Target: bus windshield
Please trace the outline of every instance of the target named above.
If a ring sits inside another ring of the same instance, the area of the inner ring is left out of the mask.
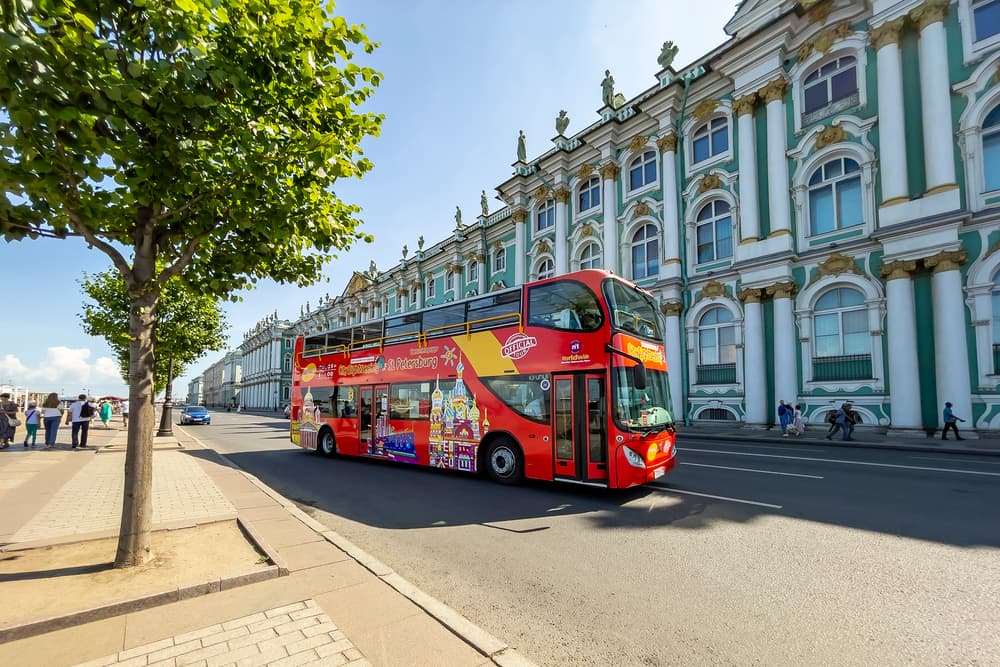
[[[658,313],[651,297],[647,294],[632,286],[626,284],[618,280],[609,279],[604,282],[604,291],[612,321],[613,327],[647,338],[662,340],[662,334],[658,318]]]
[[[633,368],[622,366],[612,368],[615,412],[615,419],[624,429],[640,431],[662,431],[673,426],[673,418],[670,412],[670,398],[667,372],[647,369],[645,389],[639,389],[635,387]]]

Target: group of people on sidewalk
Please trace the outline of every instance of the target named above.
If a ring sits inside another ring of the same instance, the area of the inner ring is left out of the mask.
[[[25,436],[23,443],[24,448],[34,448],[37,444],[37,436],[40,426],[44,426],[44,449],[51,449],[55,447],[60,424],[65,413],[65,424],[71,427],[71,449],[87,448],[89,428],[93,419],[98,418],[103,422],[105,428],[109,427],[113,412],[111,403],[105,400],[99,404],[83,393],[64,410],[60,406],[59,395],[53,392],[48,394],[40,409],[35,401],[29,401],[24,411]],[[0,449],[7,449],[15,440],[16,430],[22,423],[18,416],[19,406],[11,400],[9,393],[2,393],[0,397]],[[123,422],[127,427],[129,406],[125,399],[120,405]]]
[[[860,415],[853,410],[853,403],[845,402],[835,411],[829,411],[826,422],[830,425],[825,439],[829,440],[840,431],[842,434],[842,440],[851,441],[855,425],[861,422]],[[802,404],[793,405],[780,399],[777,413],[782,434],[785,438],[790,435],[796,436],[801,435],[805,432],[805,424],[801,414]],[[943,426],[941,440],[947,440],[949,430],[953,431],[957,440],[963,440],[958,431],[957,421],[966,422],[952,412],[952,402],[946,402],[942,415]]]

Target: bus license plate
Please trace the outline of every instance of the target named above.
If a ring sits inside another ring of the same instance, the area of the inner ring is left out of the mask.
[[[654,479],[657,479],[661,477],[665,474],[665,469],[664,467],[660,467],[654,470]]]

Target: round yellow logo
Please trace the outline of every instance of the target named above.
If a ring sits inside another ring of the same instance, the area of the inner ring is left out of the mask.
[[[303,368],[301,375],[301,380],[306,383],[310,382],[315,378],[316,374],[316,367],[314,363],[310,363]]]

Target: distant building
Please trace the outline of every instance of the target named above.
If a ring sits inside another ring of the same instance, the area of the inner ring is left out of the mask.
[[[242,372],[241,401],[244,408],[263,410],[278,410],[290,401],[291,376],[294,335],[292,322],[278,319],[276,313],[261,321],[252,329],[244,334],[244,340],[239,349],[242,355]]]
[[[186,402],[191,405],[199,405],[203,404],[204,397],[203,390],[203,379],[201,375],[189,381]]]

